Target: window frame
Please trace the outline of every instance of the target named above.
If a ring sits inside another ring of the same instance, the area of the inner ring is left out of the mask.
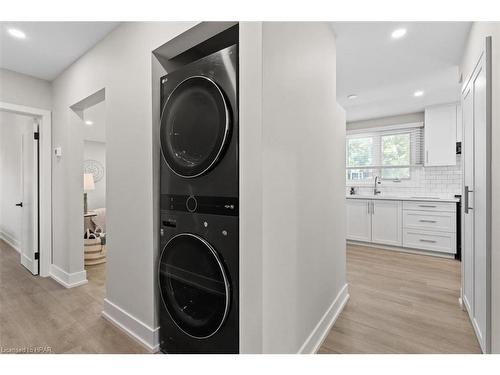
[[[374,182],[374,176],[379,176],[381,180],[398,182],[412,180],[413,166],[412,161],[417,159],[417,152],[413,130],[423,126],[419,123],[412,124],[398,125],[382,128],[377,128],[355,131],[346,134],[346,142],[345,146],[346,158],[346,185],[352,186],[359,185],[367,185]],[[410,149],[409,162],[408,166],[382,166],[382,160],[383,156],[382,149],[382,138],[385,136],[398,135],[401,134],[409,134],[409,145]],[[375,146],[372,151],[372,156],[373,166],[358,166],[354,165],[350,166],[347,164],[349,160],[349,140],[358,138],[370,138],[374,139],[373,143]],[[382,177],[382,169],[394,169],[396,168],[407,168],[409,171],[408,177],[392,178]],[[369,170],[373,171],[373,177],[362,180],[353,180],[348,178],[348,170],[352,169]]]

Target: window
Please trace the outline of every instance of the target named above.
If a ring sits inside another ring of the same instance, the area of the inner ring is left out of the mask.
[[[400,134],[386,135],[381,136],[381,156],[382,154],[381,166],[410,166],[410,148],[411,142],[409,133]],[[383,168],[381,171],[381,177],[385,179],[406,179],[410,178],[410,167],[403,168]]]
[[[406,128],[399,126],[392,130],[387,130],[371,132],[362,132],[348,135],[346,141],[346,181],[351,183],[354,182],[370,182],[377,175],[384,179],[397,180],[411,178],[411,166],[422,165],[423,129],[420,125],[414,126]]]

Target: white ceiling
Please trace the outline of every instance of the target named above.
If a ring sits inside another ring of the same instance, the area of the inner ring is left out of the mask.
[[[39,78],[51,81],[116,27],[118,26],[119,22],[0,22],[0,67]],[[7,28],[16,28],[22,30],[26,35],[26,39],[22,40],[11,37],[7,32]]]
[[[462,56],[471,25],[471,22],[332,22],[337,38],[337,101],[346,109],[348,122],[421,111],[428,105],[458,101],[460,89],[458,67]],[[402,27],[407,29],[407,35],[400,39],[391,39],[391,32]],[[422,90],[426,93],[420,98],[413,97],[413,93],[418,90]],[[351,93],[359,96],[353,100],[346,99]]]

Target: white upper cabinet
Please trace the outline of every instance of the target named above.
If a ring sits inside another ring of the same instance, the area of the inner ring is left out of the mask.
[[[456,107],[457,118],[456,135],[456,142],[461,142],[463,141],[463,137],[462,135],[463,131],[462,126],[462,108],[460,104],[459,103]]]
[[[425,109],[425,166],[445,166],[456,165],[456,151],[457,129],[457,103],[429,107]]]

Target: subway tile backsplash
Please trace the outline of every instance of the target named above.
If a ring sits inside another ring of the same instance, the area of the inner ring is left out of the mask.
[[[435,167],[414,167],[411,171],[411,179],[398,182],[387,180],[382,180],[382,182],[378,187],[382,194],[408,196],[428,196],[451,197],[457,194],[461,194],[462,184],[462,169],[461,164],[462,160],[461,155],[457,155],[457,163],[455,166]],[[346,184],[346,194],[349,194],[350,186],[355,186],[356,194],[373,194],[373,182],[370,183],[362,184],[357,183],[352,185]]]

